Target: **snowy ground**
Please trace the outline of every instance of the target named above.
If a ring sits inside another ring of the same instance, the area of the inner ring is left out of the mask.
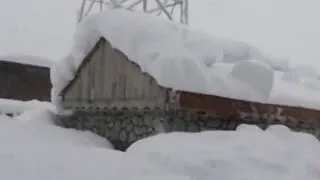
[[[44,102],[36,100],[28,101],[13,100],[7,99],[1,99],[0,97],[0,114],[20,114],[24,112],[25,111],[32,110],[40,108],[45,108],[49,109],[53,112],[57,112],[56,106],[53,105],[49,102]]]
[[[189,180],[193,179],[204,180],[220,179],[225,180],[271,180],[315,180],[319,179],[317,170],[320,162],[320,144],[312,135],[298,133],[293,133],[284,127],[274,126],[265,133],[254,126],[242,126],[235,132],[223,132],[219,131],[198,133],[175,133],[158,135],[135,143],[124,153],[113,150],[111,145],[105,140],[91,133],[65,129],[53,125],[50,111],[38,110],[28,111],[16,118],[0,117],[0,178],[7,180],[57,180],[85,180],[92,179],[99,180],[112,179],[127,180],[132,179],[141,180],[145,179],[152,180],[164,179],[181,180]]]

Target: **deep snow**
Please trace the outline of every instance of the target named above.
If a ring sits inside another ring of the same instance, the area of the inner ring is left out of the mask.
[[[319,152],[320,148],[318,140],[308,134],[298,133],[294,133],[284,126],[270,126],[265,132],[255,126],[247,125],[240,125],[236,131],[212,131],[197,133],[183,133],[179,132],[160,135],[139,141],[132,145],[125,153],[147,159],[161,169],[180,174],[185,174],[195,179],[203,179],[207,180],[214,179],[233,180],[238,179],[244,180],[259,179],[263,180],[278,179],[288,180],[311,179],[319,179],[318,173],[319,161],[320,156]]]
[[[206,180],[212,179],[239,180],[271,179],[276,180],[315,180],[319,178],[317,172],[320,160],[320,143],[312,135],[300,133],[294,133],[282,126],[272,126],[268,130],[264,131],[255,126],[242,125],[235,131],[219,131],[196,133],[179,133],[161,134],[136,142],[125,152],[114,151],[108,141],[91,133],[61,128],[54,125],[52,119],[52,112],[40,108],[35,110],[25,112],[20,116],[12,118],[0,116],[0,178],[8,180],[39,180],[48,179],[71,180],[85,180],[89,179],[102,180],[107,179],[130,180],[158,180],[162,179],[177,180],[189,180],[193,179]]]
[[[24,112],[25,111],[32,110],[40,108],[44,108],[48,109],[53,112],[57,112],[56,106],[55,106],[49,102],[44,102],[36,100],[28,101],[13,100],[7,99],[0,99],[0,114],[20,114]]]

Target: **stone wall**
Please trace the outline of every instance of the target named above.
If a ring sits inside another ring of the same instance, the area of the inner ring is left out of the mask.
[[[83,110],[76,111],[73,115],[69,116],[61,116],[60,121],[61,125],[67,128],[73,128],[81,130],[90,130],[95,133],[110,140],[116,149],[124,150],[131,144],[136,141],[145,137],[147,137],[162,131],[161,126],[162,123],[160,122],[164,115],[163,111],[156,109],[152,111],[148,109],[139,110],[137,109],[133,109],[129,111],[128,109],[93,109],[85,111]]]
[[[237,120],[230,120],[200,112],[182,111],[184,110],[165,112],[159,109],[119,109],[113,108],[115,109],[97,109],[77,110],[72,116],[60,116],[58,123],[62,126],[68,128],[73,128],[81,130],[89,130],[103,137],[105,137],[111,141],[116,149],[121,150],[125,150],[131,144],[140,139],[160,133],[171,132],[175,131],[194,132],[209,130],[235,130],[238,125],[244,123],[257,125],[264,130],[270,125],[263,122],[254,121],[249,119]],[[301,131],[310,133],[316,136],[320,139],[320,128],[300,127],[292,125],[288,126],[295,131]]]

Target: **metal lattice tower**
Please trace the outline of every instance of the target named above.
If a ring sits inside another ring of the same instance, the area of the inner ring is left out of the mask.
[[[97,12],[103,11],[109,8],[125,8],[131,10],[144,12],[167,18],[171,20],[177,21],[184,24],[188,24],[188,0],[83,0],[79,11],[78,12],[78,23],[86,16],[92,13]]]

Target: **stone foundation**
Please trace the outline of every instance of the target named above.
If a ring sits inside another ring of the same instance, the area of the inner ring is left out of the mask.
[[[177,131],[190,132],[198,132],[208,130],[235,130],[238,125],[244,123],[258,125],[260,128],[265,129],[271,124],[261,121],[255,121],[248,118],[241,120],[229,120],[216,116],[210,115],[210,116],[205,113],[179,110],[180,111],[169,111],[165,112],[160,109],[124,109],[98,109],[78,110],[70,116],[60,116],[59,121],[60,125],[67,128],[74,128],[80,130],[89,130],[111,141],[115,148],[119,150],[124,150],[137,140],[160,133]],[[303,127],[296,125],[285,125],[295,131],[303,131],[314,135],[320,140],[320,128]],[[273,123],[278,125],[278,122]]]

